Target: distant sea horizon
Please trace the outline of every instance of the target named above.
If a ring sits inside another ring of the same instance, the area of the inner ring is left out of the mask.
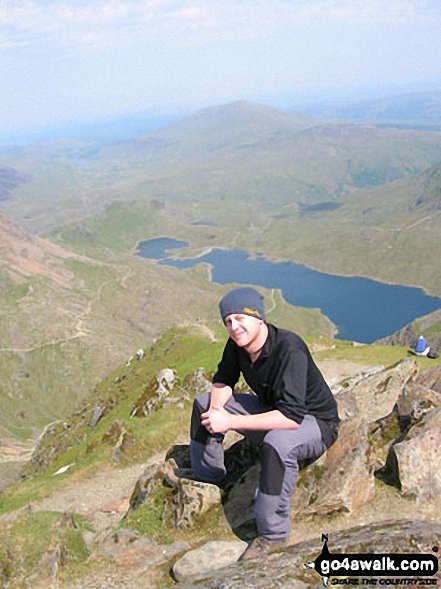
[[[159,114],[151,112],[99,117],[95,119],[76,121],[61,121],[57,123],[27,126],[0,134],[0,147],[4,148],[29,144],[44,141],[50,141],[62,138],[102,142],[103,144],[134,139],[144,134],[150,133],[173,122],[184,114]]]

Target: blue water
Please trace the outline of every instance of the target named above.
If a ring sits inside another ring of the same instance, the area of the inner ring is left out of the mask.
[[[156,238],[147,241],[143,241],[138,244],[138,254],[143,257],[158,260],[166,259],[170,250],[179,248],[188,247],[188,242],[167,238]]]
[[[220,284],[238,283],[281,289],[285,300],[296,306],[320,309],[338,328],[338,338],[366,343],[371,343],[383,337],[390,335],[415,319],[441,308],[441,299],[426,295],[422,289],[418,288],[387,284],[360,277],[345,277],[319,272],[292,262],[272,262],[262,257],[251,258],[245,250],[226,250],[214,249],[209,253],[198,258],[175,260],[170,257],[170,250],[189,246],[186,242],[163,238],[140,242],[138,255],[159,260],[161,264],[171,265],[182,269],[191,267],[201,262],[206,262],[212,265],[212,280]]]

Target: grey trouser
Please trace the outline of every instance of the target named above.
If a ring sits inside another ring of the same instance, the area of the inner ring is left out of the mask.
[[[299,474],[299,462],[317,460],[326,450],[315,416],[306,415],[297,430],[239,431],[248,439],[260,445],[260,455],[261,469],[260,482],[255,505],[255,514],[259,535],[271,540],[283,540],[289,536],[291,528],[290,506],[292,497]],[[211,435],[200,422],[200,414],[206,412],[210,404],[210,393],[204,393],[196,398],[193,407],[190,448],[192,468],[203,481],[220,482],[226,475],[222,442],[224,436],[220,434]],[[229,413],[245,415],[263,413],[271,410],[255,396],[247,394],[234,394],[224,407]]]

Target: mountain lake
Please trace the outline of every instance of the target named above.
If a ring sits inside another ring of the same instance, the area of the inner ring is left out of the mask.
[[[320,309],[338,328],[337,339],[369,343],[392,334],[417,318],[441,308],[441,298],[427,295],[422,288],[388,284],[361,277],[345,277],[316,271],[292,262],[273,262],[262,256],[251,256],[246,251],[238,249],[226,250],[214,248],[207,253],[196,258],[174,259],[170,253],[171,249],[188,247],[189,243],[169,238],[157,238],[138,243],[138,255],[181,269],[192,267],[202,262],[210,264],[212,268],[212,281],[223,285],[233,283],[259,286],[280,289],[285,300],[295,306]]]

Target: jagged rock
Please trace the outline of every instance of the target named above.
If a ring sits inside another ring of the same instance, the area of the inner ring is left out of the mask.
[[[175,371],[170,368],[164,368],[156,377],[152,379],[134,405],[130,413],[130,418],[137,417],[142,417],[162,407],[173,405],[180,408],[184,408],[184,403],[190,401],[190,382],[195,383],[195,386],[202,386],[203,379],[199,372],[193,379],[187,379],[185,385],[180,383]]]
[[[221,503],[221,495],[220,490],[216,485],[183,479],[178,479],[174,500],[174,514],[176,527],[181,528],[190,528],[194,526],[200,516],[207,512],[210,508]]]
[[[130,500],[130,510],[136,509],[147,500],[158,484],[162,485],[167,481],[174,481],[174,483],[168,482],[168,486],[173,486],[172,514],[174,525],[179,528],[191,528],[197,523],[198,517],[204,514],[213,506],[221,503],[221,496],[219,488],[215,485],[183,479],[177,479],[173,474],[174,469],[178,466],[177,462],[171,457],[164,463],[157,463],[147,468],[138,480]],[[171,451],[168,456],[172,455]]]
[[[194,580],[204,579],[211,576],[214,571],[236,563],[241,554],[243,553],[247,546],[247,542],[237,541],[213,541],[209,542],[203,546],[187,553],[175,563],[172,570],[174,576],[177,581],[182,581],[190,577]]]
[[[149,383],[141,396],[136,402],[131,412],[130,417],[140,417],[145,416],[163,405],[165,398],[168,397],[178,382],[176,371],[168,368],[165,368],[153,379]]]
[[[306,468],[301,474],[298,486],[293,496],[292,513],[305,515],[326,514],[337,512],[351,512],[371,499],[374,495],[375,485],[373,474],[374,467],[371,458],[367,432],[367,425],[354,422],[346,422],[341,425],[338,440],[321,459]]]
[[[412,423],[420,419],[426,413],[432,409],[441,406],[441,395],[434,390],[425,386],[419,381],[406,386],[397,401],[397,411],[402,421]]]
[[[136,483],[129,501],[131,509],[137,509],[153,491],[157,485],[162,485],[168,473],[178,466],[172,458],[163,463],[156,463],[147,467],[142,474]]]
[[[145,535],[133,530],[122,528],[106,536],[97,546],[89,558],[89,561],[94,561],[100,558],[110,559],[118,565],[134,567],[144,565],[148,562],[151,567],[167,562],[176,556],[188,550],[189,546],[187,542],[179,541],[169,545],[160,545]]]
[[[179,584],[179,589],[265,589],[269,587],[277,589],[301,589],[322,587],[321,577],[312,569],[305,567],[305,563],[314,561],[322,551],[321,537],[317,539],[288,546],[285,551],[272,554],[259,561],[252,560],[231,565],[218,571],[214,571],[211,577],[199,581],[185,580]],[[328,547],[331,553],[346,554],[427,554],[433,553],[432,547],[441,545],[441,525],[424,522],[407,520],[409,521],[392,521],[355,528],[329,535]],[[432,578],[439,581],[439,573]]]
[[[376,472],[383,468],[390,452],[390,447],[395,443],[401,439],[408,427],[409,420],[400,416],[395,407],[393,412],[384,418],[369,424],[368,429],[368,436],[372,461]]]
[[[179,392],[178,396],[170,396],[165,399],[163,406],[166,407],[170,405],[175,405],[176,407],[183,408],[185,401],[190,402],[191,398],[191,395],[197,395],[211,391],[211,381],[207,379],[205,369],[199,366],[192,375],[187,375],[182,382],[182,384],[179,388]],[[212,372],[209,376],[212,377]]]
[[[439,365],[419,376],[416,383],[424,387],[432,390],[438,393],[441,393],[441,366]]]
[[[88,426],[92,429],[95,427],[103,415],[105,410],[105,405],[101,403],[98,403],[94,406],[92,418]]]
[[[393,450],[397,458],[402,494],[415,496],[418,502],[434,499],[441,495],[441,408],[436,408],[425,415],[419,423],[411,428],[404,440],[394,445]]]
[[[417,373],[417,363],[413,360],[405,360],[397,365],[383,370],[377,368],[372,371],[344,381],[339,386],[335,392],[342,420],[338,440],[323,457],[302,471],[293,498],[292,515],[304,515],[327,514],[338,512],[351,512],[372,498],[375,491],[374,469],[380,466],[376,461],[375,449],[369,444],[372,440],[370,424],[391,413],[399,397],[407,383],[411,382]]]
[[[335,393],[342,419],[355,419],[360,422],[370,423],[389,415],[392,411],[404,387],[414,380],[418,372],[418,363],[412,359],[407,359],[396,365],[363,378],[356,379],[354,383],[350,380],[344,390]]]
[[[203,367],[200,367],[195,370],[193,374],[186,377],[183,380],[182,386],[189,391],[198,395],[207,392],[211,391],[211,379],[214,373],[207,373]]]
[[[113,445],[114,453],[114,461],[117,454],[121,454],[121,458],[125,452],[135,444],[135,435],[126,428],[124,421],[120,420],[116,420],[109,429],[102,437],[102,441],[107,444]]]

